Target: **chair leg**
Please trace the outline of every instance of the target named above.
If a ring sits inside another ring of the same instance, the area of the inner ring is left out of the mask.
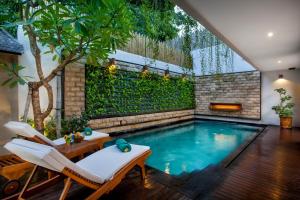
[[[65,183],[64,188],[60,197],[59,200],[64,200],[67,196],[69,190],[71,186],[72,180],[71,182],[71,178],[67,178],[66,182]]]
[[[21,196],[23,196],[29,186],[30,183],[34,176],[37,171],[38,167],[38,165],[35,165],[30,175],[25,184],[18,197],[18,199],[25,199]]]
[[[86,198],[84,199],[87,200],[92,200],[99,199],[104,193],[108,191],[108,187],[105,185],[103,186],[102,186],[94,192],[89,196]]]
[[[142,163],[138,163],[138,165],[140,169],[141,177],[142,181],[144,181],[146,177],[145,165],[144,162],[140,162]]]

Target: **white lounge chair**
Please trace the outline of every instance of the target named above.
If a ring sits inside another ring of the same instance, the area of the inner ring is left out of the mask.
[[[24,137],[29,140],[37,142],[42,144],[46,144],[54,147],[62,144],[66,144],[64,138],[60,138],[52,141],[32,127],[27,123],[23,122],[13,121],[11,121],[7,123],[3,126],[10,130],[14,133],[20,136]],[[89,141],[98,139],[101,144],[98,146],[102,147],[103,143],[108,141],[112,139],[109,136],[109,134],[94,131],[93,130],[92,135],[83,137],[85,138],[83,139]]]
[[[65,199],[70,188],[72,180],[85,186],[95,190],[87,199],[91,200],[98,199],[99,197],[115,188],[132,168],[137,165],[141,168],[141,175],[143,180],[145,177],[145,169],[144,162],[151,153],[150,147],[138,145],[132,145],[132,151],[125,153],[121,152],[115,145],[105,148],[94,153],[76,163],[72,162],[60,153],[54,148],[49,146],[21,139],[14,139],[3,146],[10,152],[31,163],[35,164],[34,169],[18,198],[21,199],[38,167],[39,166],[62,174],[67,177],[63,191],[60,197],[60,200]]]

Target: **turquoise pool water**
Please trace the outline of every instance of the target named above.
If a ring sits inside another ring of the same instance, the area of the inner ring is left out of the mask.
[[[216,164],[221,161],[243,143],[248,138],[257,132],[261,127],[256,127],[230,123],[211,121],[194,121],[196,122],[183,125],[175,128],[171,128],[146,132],[142,134],[126,137],[125,139],[131,143],[151,146],[152,154],[147,161],[147,165],[172,175],[178,175],[184,172],[191,172],[195,170],[200,170],[211,164]]]

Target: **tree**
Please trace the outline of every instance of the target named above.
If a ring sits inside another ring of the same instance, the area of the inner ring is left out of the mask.
[[[35,127],[38,131],[43,131],[45,118],[49,115],[53,108],[53,93],[52,88],[49,82],[55,78],[57,74],[65,68],[68,64],[73,63],[83,58],[86,58],[87,63],[95,65],[100,64],[107,58],[109,53],[116,50],[118,46],[124,45],[131,36],[131,31],[133,30],[132,21],[132,14],[125,0],[59,0],[27,0],[25,1],[14,1],[20,6],[20,17],[21,21],[9,24],[9,26],[22,25],[25,32],[28,36],[30,44],[31,52],[35,60],[36,68],[38,76],[38,80],[28,82],[28,86],[32,93],[32,103]],[[46,53],[53,55],[53,60],[58,60],[58,65],[49,74],[45,74],[43,70],[43,62],[41,58],[41,52],[39,44],[50,48]],[[47,91],[49,103],[45,111],[41,110],[39,93],[40,87],[44,87]]]

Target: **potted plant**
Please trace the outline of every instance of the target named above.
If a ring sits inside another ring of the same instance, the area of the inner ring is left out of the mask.
[[[280,103],[277,105],[272,107],[273,110],[279,115],[280,119],[280,126],[283,128],[292,128],[292,120],[294,103],[290,102],[292,101],[292,95],[291,97],[288,93],[287,95],[287,90],[283,88],[279,88],[274,90],[280,95]]]

